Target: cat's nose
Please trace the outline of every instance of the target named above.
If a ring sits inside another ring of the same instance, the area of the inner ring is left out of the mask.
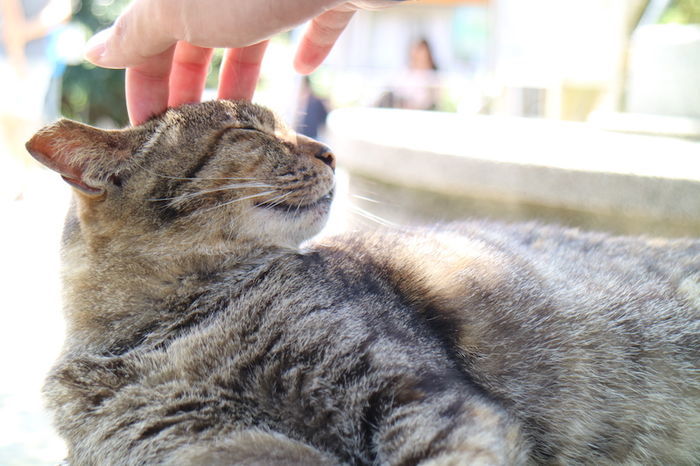
[[[302,135],[297,135],[297,147],[299,148],[300,152],[308,156],[313,157],[321,161],[335,171],[335,156],[329,147],[312,139]]]
[[[315,155],[315,157],[323,162],[327,165],[332,169],[335,170],[335,156],[332,152],[330,148],[322,144],[319,144],[320,147]]]

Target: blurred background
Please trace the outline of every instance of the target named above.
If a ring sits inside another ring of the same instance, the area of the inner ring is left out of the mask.
[[[474,216],[511,221],[534,220],[616,233],[673,236],[700,236],[700,0],[418,0],[378,12],[358,13],[322,67],[306,79],[294,73],[291,63],[301,29],[274,37],[267,52],[255,101],[270,106],[299,131],[330,143],[339,158],[338,195],[328,232],[388,225],[443,221]],[[58,274],[58,245],[61,223],[71,192],[58,178],[32,161],[22,146],[36,129],[61,115],[106,128],[126,126],[122,71],[100,69],[81,61],[84,42],[91,34],[110,25],[128,2],[123,0],[0,0],[0,171],[0,216],[2,223],[0,282],[3,306],[0,320],[0,465],[56,464],[66,454],[42,410],[39,390],[44,374],[59,350],[62,336]],[[215,90],[220,51],[214,56],[208,87]]]

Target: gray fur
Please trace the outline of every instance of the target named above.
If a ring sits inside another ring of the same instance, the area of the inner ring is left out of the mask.
[[[293,134],[264,109],[246,103],[214,102],[173,109],[137,128],[108,133],[64,120],[39,132],[27,145],[34,155],[79,186],[64,234],[64,277],[68,331],[64,352],[47,379],[45,392],[58,429],[69,445],[71,464],[245,464],[249,465],[320,464],[696,464],[700,463],[700,241],[623,238],[531,224],[517,225],[477,222],[341,236],[298,248],[321,228],[327,213],[327,193],[333,188],[332,156],[319,144]]]

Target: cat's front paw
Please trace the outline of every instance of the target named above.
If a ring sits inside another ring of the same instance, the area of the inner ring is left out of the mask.
[[[527,463],[528,455],[528,449],[516,425],[510,425],[503,429],[485,430],[479,433],[473,433],[467,438],[459,442],[453,442],[448,449],[437,455],[420,462],[419,466],[500,466],[523,465]]]
[[[506,451],[498,451],[491,449],[485,449],[479,446],[471,445],[466,445],[453,451],[420,462],[418,466],[493,466],[516,465],[525,464],[527,459],[525,455],[519,452],[515,449],[510,449]]]
[[[176,452],[164,463],[178,466],[185,465],[198,466],[202,465],[213,466],[243,465],[248,466],[328,466],[340,464],[337,460],[311,446],[277,433],[253,429],[235,433],[228,437],[204,442],[198,444],[190,444]]]
[[[426,397],[419,403],[411,403],[397,408],[385,419],[385,423],[380,430],[379,455],[380,462],[395,465],[446,466],[469,465],[509,466],[526,464],[529,457],[530,445],[522,433],[520,423],[500,406],[475,394],[465,394],[466,386],[462,390],[442,392],[438,396]]]

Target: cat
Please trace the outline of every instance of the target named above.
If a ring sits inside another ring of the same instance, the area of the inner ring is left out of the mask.
[[[324,226],[334,189],[335,156],[326,146],[291,131],[267,109],[246,102],[218,101],[173,108],[137,127],[106,131],[63,119],[43,129],[26,144],[31,154],[74,186],[74,200],[67,217],[62,241],[64,300],[67,329],[64,351],[48,376],[44,391],[58,431],[68,444],[70,465],[143,464],[352,465],[700,464],[700,241],[617,237],[531,223],[510,225],[484,221],[349,234],[307,242]]]

